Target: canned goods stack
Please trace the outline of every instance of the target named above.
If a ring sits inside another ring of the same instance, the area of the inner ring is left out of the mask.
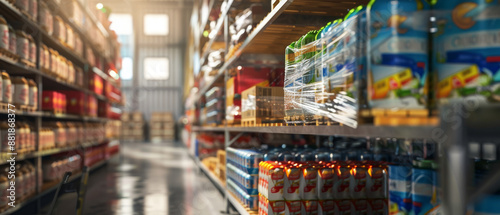
[[[262,160],[263,157],[260,151],[229,148],[226,150],[227,156],[227,175],[228,179],[227,181],[228,189],[246,206],[251,210],[255,211],[258,210],[258,186],[259,177],[258,173],[259,169],[259,164]]]

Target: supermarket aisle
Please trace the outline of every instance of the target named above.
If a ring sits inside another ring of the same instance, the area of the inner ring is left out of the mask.
[[[223,197],[205,175],[201,173],[193,161],[189,156],[186,149],[179,143],[171,143],[166,145],[134,144],[129,143],[121,145],[122,162],[115,161],[91,174],[85,205],[85,214],[112,214],[121,215],[136,214],[155,215],[168,214],[177,215],[218,214],[225,207]]]

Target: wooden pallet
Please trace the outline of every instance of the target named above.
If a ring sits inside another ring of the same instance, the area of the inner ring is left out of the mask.
[[[254,127],[273,126],[282,126],[283,124],[283,119],[277,118],[249,118],[247,119],[242,119],[241,122],[241,126],[246,127]]]
[[[7,113],[9,108],[8,105],[8,103],[1,103],[0,101],[0,112],[4,112]]]
[[[42,110],[45,112],[51,113],[56,115],[61,114],[66,114],[66,110]]]
[[[233,57],[237,50],[239,50],[240,46],[241,48],[242,43],[241,42],[239,43],[229,50],[228,54],[226,54],[225,59],[227,60]]]
[[[6,49],[2,48],[0,48],[0,56],[5,60],[11,63],[16,64],[17,64],[19,60],[19,56],[13,53]]]
[[[23,112],[34,112],[38,109],[36,107],[27,105],[19,105],[18,111],[19,110],[21,110]]]
[[[414,126],[425,125],[438,125],[439,121],[438,117],[429,116],[429,110],[425,109],[411,110],[403,110],[381,109],[375,108],[370,111],[370,113],[374,118],[374,125],[387,125],[391,126],[408,125]]]

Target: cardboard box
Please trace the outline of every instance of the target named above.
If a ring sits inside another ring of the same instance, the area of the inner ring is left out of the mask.
[[[268,68],[257,69],[252,67],[238,67],[236,70],[236,76],[229,79],[226,83],[226,120],[228,124],[238,123],[241,118],[241,93],[245,90],[253,86],[268,86],[269,84],[268,77],[271,70]]]
[[[66,108],[66,97],[65,95],[55,91],[43,91],[42,94],[42,110],[57,111],[65,112]]]
[[[131,120],[134,121],[143,121],[143,116],[142,112],[132,112],[131,114],[130,112]]]
[[[168,112],[155,112],[151,114],[151,121],[154,122],[169,122],[174,121],[173,118],[172,113]]]
[[[121,119],[120,117],[121,121],[126,122],[126,121],[130,121],[131,118],[130,117],[129,113],[125,113],[125,112],[121,114]]]
[[[86,94],[82,92],[78,91],[62,91],[62,92],[66,97],[67,102],[66,105],[66,109],[67,113],[80,115],[84,115],[85,113],[87,102]]]
[[[255,86],[245,90],[242,94],[242,123],[247,120],[253,121],[258,124],[263,123],[269,123],[281,120],[283,120],[284,114],[284,91],[282,87],[267,87]],[[265,122],[268,120],[270,122]]]

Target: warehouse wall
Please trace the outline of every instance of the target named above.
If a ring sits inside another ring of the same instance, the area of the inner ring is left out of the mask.
[[[184,66],[185,50],[189,28],[189,21],[192,8],[192,2],[184,0],[158,1],[140,1],[130,0],[126,1],[108,0],[96,1],[96,4],[100,2],[109,7],[115,13],[127,13],[132,14],[135,40],[134,61],[134,78],[130,81],[123,81],[123,93],[126,99],[125,111],[139,111],[144,113],[148,121],[151,112],[166,111],[172,112],[177,119],[183,112],[182,89],[184,81]],[[169,76],[167,80],[147,80],[144,75],[144,59],[149,57],[166,57],[169,61]],[[145,14],[168,14],[169,22],[168,36],[148,36],[144,34],[144,23],[143,18]]]

